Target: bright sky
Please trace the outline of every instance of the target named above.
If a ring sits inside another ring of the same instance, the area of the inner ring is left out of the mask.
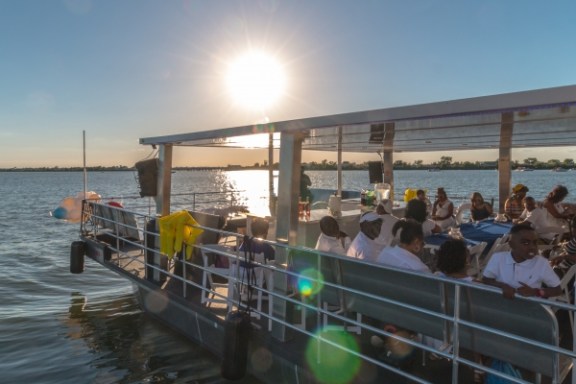
[[[576,1],[570,0],[543,1],[539,0],[365,0],[361,1],[315,0],[248,0],[244,1],[142,0],[0,0],[0,168],[35,166],[82,166],[82,131],[86,130],[88,166],[132,165],[150,154],[151,148],[138,145],[138,138],[250,124],[268,119],[273,121],[576,84]],[[263,110],[249,109],[227,90],[227,69],[249,50],[266,53],[284,74],[284,88],[276,103]],[[200,151],[175,159],[175,165],[219,165],[260,162],[267,157],[263,152],[240,158],[214,158],[212,151]],[[576,158],[576,151],[555,151],[512,152],[515,160],[533,156],[540,160]],[[462,154],[450,153],[455,160],[495,160],[497,154]],[[416,156],[424,160],[438,160],[444,153]],[[416,158],[395,157],[410,162]]]

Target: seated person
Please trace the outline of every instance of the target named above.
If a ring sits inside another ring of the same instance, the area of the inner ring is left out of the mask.
[[[516,224],[526,224],[531,226],[536,231],[539,236],[544,242],[548,242],[553,239],[554,235],[555,234],[543,233],[542,234],[541,229],[548,227],[547,219],[545,210],[538,207],[534,198],[530,196],[526,196],[523,201],[525,209],[518,219],[514,219],[513,222]]]
[[[330,216],[324,216],[319,222],[321,233],[318,238],[315,248],[317,250],[334,253],[342,255],[346,255],[346,251],[350,244],[350,239],[344,232],[340,231],[338,223],[334,217]]]
[[[535,296],[545,298],[561,295],[560,279],[553,270],[546,259],[538,254],[538,236],[532,227],[521,224],[515,224],[510,231],[510,251],[494,253],[483,271],[482,283],[502,288],[503,296],[512,300],[517,293],[523,296]]]
[[[424,190],[420,189],[416,191],[416,198],[426,203],[426,207],[427,217],[431,215],[432,211],[432,205],[430,201],[426,195],[426,193]]]
[[[405,219],[412,219],[420,223],[422,226],[424,237],[428,237],[434,233],[438,233],[441,232],[441,228],[431,219],[427,219],[426,206],[424,202],[418,199],[411,199],[407,204],[405,210]]]
[[[392,230],[393,234],[399,238],[399,245],[384,248],[377,258],[377,262],[384,265],[428,273],[432,271],[422,262],[418,255],[422,250],[424,245],[424,238],[421,224],[414,220],[400,220],[394,226]]]
[[[376,212],[382,219],[382,223],[381,230],[379,236],[375,240],[379,243],[384,247],[390,246],[393,240],[392,229],[394,224],[400,219],[392,214],[393,210],[392,208],[393,206],[392,201],[388,199],[384,199],[376,206]]]
[[[436,264],[437,270],[436,274],[446,277],[468,281],[473,281],[472,277],[468,275],[468,268],[470,264],[470,253],[464,240],[460,239],[449,239],[442,244],[436,253],[437,258],[437,262]]]
[[[253,255],[259,254],[263,254],[263,260],[256,260],[260,262],[265,262],[275,259],[275,250],[271,245],[263,242],[262,240],[267,238],[269,227],[269,222],[260,218],[256,218],[252,220],[251,226],[252,238],[245,237],[243,242],[238,249],[242,252],[245,251]],[[245,262],[241,262],[241,266],[246,266]]]
[[[473,192],[471,199],[471,209],[470,207],[471,218],[473,221],[477,221],[484,220],[492,216],[493,212],[493,208],[490,204],[485,202],[482,195],[478,192]]]
[[[506,200],[504,206],[505,214],[508,218],[510,220],[518,219],[522,213],[524,208],[523,205],[523,200],[529,190],[524,184],[518,184],[513,187],[512,191],[512,195]]]
[[[547,213],[547,221],[549,226],[556,226],[561,227],[566,225],[568,219],[570,219],[573,214],[572,209],[569,208],[562,203],[564,199],[568,194],[568,189],[562,185],[557,185],[547,196],[544,201],[543,207]]]
[[[381,232],[382,218],[376,213],[371,211],[363,214],[360,218],[359,222],[360,226],[360,230],[348,248],[347,255],[348,256],[372,262],[375,261],[383,247],[382,245],[375,241]]]
[[[573,217],[570,222],[571,234],[571,238],[568,243],[564,247],[563,252],[558,256],[550,260],[550,264],[556,269],[557,274],[564,275],[572,265],[576,264],[576,217]]]
[[[453,203],[449,200],[446,193],[444,189],[440,187],[437,191],[437,198],[433,204],[432,215],[432,220],[440,227],[442,231],[446,231],[447,229],[455,224],[454,213],[454,207]]]

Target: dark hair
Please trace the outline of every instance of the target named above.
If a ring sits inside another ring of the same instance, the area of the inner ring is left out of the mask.
[[[529,230],[530,231],[535,231],[535,229],[529,224],[531,223],[519,223],[521,224],[517,224],[513,225],[509,232],[510,235],[515,235],[523,231]]]
[[[331,216],[325,216],[323,217],[322,217],[319,223],[321,232],[328,236],[334,237],[338,237],[339,233],[340,233],[339,226],[339,225],[335,218]]]
[[[436,253],[437,259],[437,269],[449,276],[454,273],[460,272],[466,269],[468,260],[468,252],[466,244],[462,239],[449,239],[441,245]]]
[[[566,187],[562,185],[557,185],[550,193],[547,198],[554,203],[557,203],[563,200],[568,194],[569,193],[567,187]]]
[[[405,212],[405,219],[413,219],[418,222],[422,223],[426,220],[427,214],[427,210],[426,204],[424,201],[417,199],[413,199],[408,201],[406,205]]]
[[[484,199],[482,195],[480,194],[482,193],[477,192],[473,192],[471,196],[471,200],[472,204],[476,198],[479,197],[482,201],[482,203],[484,203]]]
[[[415,239],[423,239],[424,237],[423,231],[421,223],[411,219],[402,219],[395,223],[392,229],[392,233],[395,237],[400,229],[399,239],[400,243],[404,244],[408,244],[412,243]]]
[[[416,191],[416,195],[425,194],[425,191],[421,189],[419,189]]]
[[[252,236],[255,237],[261,237],[266,238],[266,237],[268,233],[269,225],[268,221],[265,220],[260,218],[256,218],[252,221],[250,229],[251,227]]]

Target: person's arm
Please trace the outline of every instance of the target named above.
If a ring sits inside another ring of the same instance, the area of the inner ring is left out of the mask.
[[[534,288],[527,285],[523,283],[520,283],[523,285],[516,290],[520,295],[527,297],[537,297],[546,298],[551,297],[558,296],[562,294],[562,290],[560,286],[553,287],[539,288]]]
[[[438,203],[438,200],[435,200],[433,204],[432,213],[432,217],[435,217],[436,216],[436,212]]]
[[[562,213],[558,212],[554,204],[548,200],[546,200],[543,205],[544,207],[553,217],[558,218],[564,219],[569,218],[569,215]]]
[[[495,280],[497,279],[484,277],[482,279],[482,283],[493,286],[501,288],[504,297],[510,299],[514,299],[516,290],[512,287],[507,284],[497,281]]]

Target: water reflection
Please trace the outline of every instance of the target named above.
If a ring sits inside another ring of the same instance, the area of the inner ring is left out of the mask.
[[[71,294],[69,311],[66,319],[67,335],[70,339],[81,339],[89,349],[89,365],[96,370],[96,377],[90,382],[99,383],[119,383],[150,382],[154,383],[225,382],[220,376],[219,361],[212,355],[151,319],[140,311],[134,295],[127,295],[91,302],[82,294],[75,292]],[[242,383],[258,383],[254,378],[246,378]]]

